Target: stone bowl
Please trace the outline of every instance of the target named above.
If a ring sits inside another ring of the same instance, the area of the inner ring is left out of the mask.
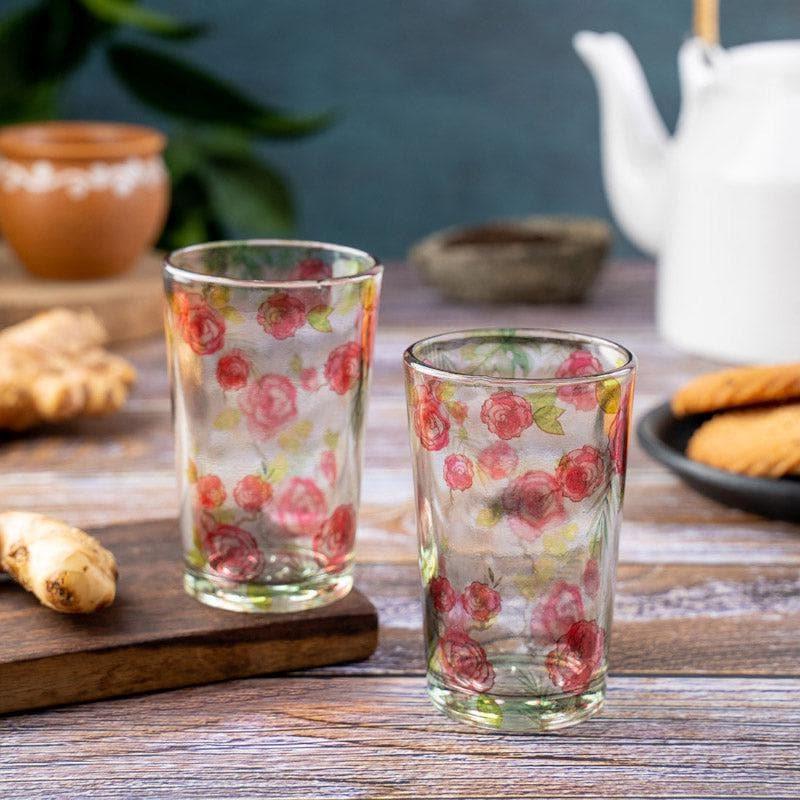
[[[613,239],[609,224],[597,219],[537,216],[513,220],[500,220],[473,227],[456,227],[433,233],[412,247],[408,256],[426,281],[451,299],[472,302],[576,303],[585,299],[602,266]]]

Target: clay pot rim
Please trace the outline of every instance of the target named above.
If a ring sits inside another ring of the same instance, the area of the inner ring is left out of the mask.
[[[162,152],[166,144],[166,136],[157,130],[146,126],[123,123],[83,121],[51,121],[17,124],[0,128],[0,155],[14,159],[82,160],[91,161],[153,156]]]

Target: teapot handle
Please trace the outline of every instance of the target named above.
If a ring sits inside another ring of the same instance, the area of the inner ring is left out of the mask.
[[[679,51],[678,60],[682,97],[687,100],[715,82],[720,63],[725,59],[726,54],[724,49],[717,45],[711,45],[699,37],[693,37],[686,40]]]

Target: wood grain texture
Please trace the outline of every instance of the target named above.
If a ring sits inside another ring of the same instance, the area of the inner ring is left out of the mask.
[[[579,727],[534,738],[483,733],[445,719],[429,705],[421,678],[297,678],[252,680],[73,708],[0,721],[0,794],[7,800],[60,797],[117,798],[213,797],[278,799],[303,798],[425,798],[696,798],[797,798],[800,784],[797,679],[712,678],[611,678],[605,712]]]
[[[369,413],[356,583],[376,604],[381,618],[380,642],[372,659],[356,664],[331,666],[278,679],[254,679],[0,719],[0,794],[3,798],[98,797],[422,798],[569,797],[800,798],[797,752],[800,741],[800,526],[761,519],[717,504],[690,491],[632,443],[620,553],[608,710],[571,731],[533,739],[482,734],[438,716],[425,698],[414,520],[400,357],[406,345],[430,332],[474,326],[550,326],[606,335],[630,345],[640,359],[635,415],[664,400],[681,383],[717,364],[674,351],[656,337],[653,324],[653,269],[647,264],[615,264],[604,274],[591,303],[581,306],[461,306],[444,302],[403,266],[389,265],[385,277]],[[140,371],[140,379],[124,412],[112,417],[0,441],[0,504],[55,513],[80,526],[173,518],[176,510],[164,345],[156,338],[122,347]]]
[[[90,307],[102,320],[108,331],[111,341],[120,342],[151,335],[159,331],[162,325],[162,281],[161,272],[163,257],[160,253],[146,253],[130,271],[112,278],[87,281],[56,281],[39,278],[28,272],[19,262],[7,246],[0,246],[0,282],[3,288],[0,294],[0,328],[19,322],[41,311],[57,306],[78,310]]]
[[[54,614],[9,580],[0,582],[0,630],[14,633],[0,639],[0,713],[190,685],[367,658],[377,645],[377,616],[371,603],[357,591],[337,603],[314,611],[276,615],[250,615],[214,610],[195,601],[183,592],[177,528],[173,522],[134,524],[91,532],[115,554],[121,572],[115,604],[97,614],[74,616]]]

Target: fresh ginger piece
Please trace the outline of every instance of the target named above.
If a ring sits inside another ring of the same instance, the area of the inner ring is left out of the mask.
[[[27,512],[0,512],[0,567],[25,588],[36,596],[43,605],[63,613],[90,613],[109,606],[115,597],[118,572],[115,557],[87,533],[64,522],[39,514]]]
[[[100,320],[90,311],[77,312],[66,309],[53,309],[0,332],[0,427],[18,431],[46,422],[58,422],[78,416],[106,414],[118,410],[124,403],[136,376],[135,370],[127,361],[104,350],[102,346],[106,339],[106,333]]]

